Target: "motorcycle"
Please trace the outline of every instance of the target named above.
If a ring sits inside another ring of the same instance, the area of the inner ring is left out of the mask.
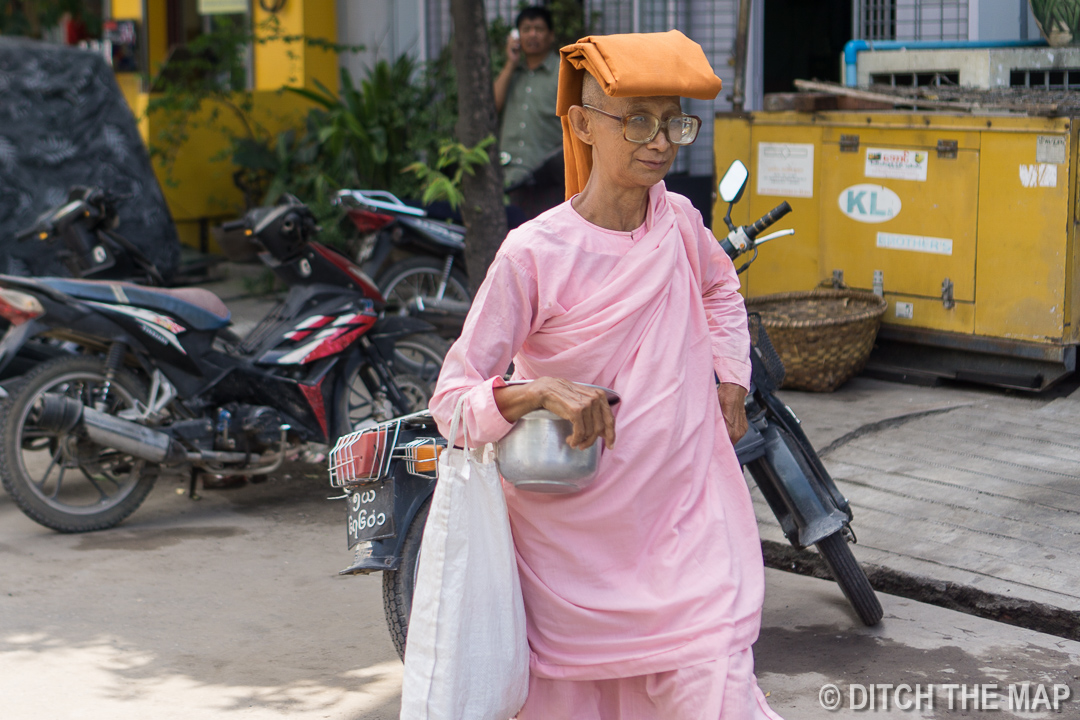
[[[884,615],[879,600],[848,545],[858,540],[850,526],[854,516],[849,501],[839,490],[802,429],[800,419],[774,394],[783,385],[784,365],[772,345],[758,315],[750,313],[748,326],[751,338],[751,387],[744,404],[749,424],[747,434],[734,446],[739,461],[749,472],[778,521],[787,540],[797,549],[815,546],[836,582],[862,622],[869,626],[876,625]],[[786,201],[749,226],[736,227],[731,220],[731,208],[741,199],[750,174],[741,161],[735,160],[719,183],[719,195],[729,205],[724,220],[730,231],[720,245],[733,261],[752,250],[753,256],[736,270],[741,274],[756,260],[760,244],[795,233],[784,229],[763,237],[759,234],[792,210]]]
[[[114,230],[118,222],[117,204],[126,197],[109,193],[99,187],[74,187],[70,191],[66,202],[45,212],[27,229],[15,236],[17,241],[24,242],[34,239],[51,246],[59,239],[61,245],[55,254],[73,278],[110,280],[128,280],[142,284],[162,286],[166,284],[159,269],[132,243]]]
[[[343,489],[347,505],[347,535],[350,548],[357,547],[352,565],[339,574],[366,574],[382,570],[384,609],[394,646],[403,657],[421,539],[436,481],[436,458],[446,444],[429,412],[421,412],[396,419],[372,429],[341,438],[330,455],[331,485]],[[799,419],[775,394],[782,384],[785,369],[757,315],[750,315],[752,381],[745,403],[749,426],[747,434],[734,446],[740,464],[749,471],[789,541],[798,550],[814,545],[862,623],[873,626],[882,619],[881,603],[847,544],[857,540],[850,526],[854,516],[849,502],[836,486],[801,427]],[[792,209],[786,202],[751,225],[736,227],[730,220],[731,208],[741,197],[749,175],[744,165],[737,160],[719,183],[720,197],[730,205],[725,219],[730,231],[720,244],[732,261],[753,250],[754,256],[737,270],[743,273],[756,258],[758,245],[794,233],[789,229],[759,238],[760,234]]]
[[[349,218],[365,237],[359,252],[359,261],[367,274],[376,278],[376,284],[386,299],[389,312],[422,318],[436,326],[445,336],[457,337],[472,299],[465,270],[464,249],[465,227],[455,224],[430,218],[425,210],[407,205],[390,192],[377,190],[340,190],[335,197],[335,202],[344,207]]]
[[[384,302],[371,280],[346,258],[313,240],[319,229],[307,206],[287,195],[277,206],[255,209],[225,229],[241,229],[263,249],[260,257],[290,287],[286,296],[244,340],[228,330],[230,312],[216,295],[202,288],[155,289],[124,282],[0,275],[0,315],[11,324],[0,342],[0,371],[33,338],[49,338],[79,350],[40,364],[11,384],[0,422],[0,476],[7,491],[26,516],[60,532],[86,532],[115,526],[137,509],[149,493],[161,466],[189,470],[193,498],[199,476],[258,478],[276,470],[291,452],[330,446],[340,435],[426,406],[447,345],[427,324],[409,317],[379,316]]]
[[[32,225],[15,236],[17,243],[32,241],[40,244],[43,251],[39,255],[44,261],[23,260],[25,274],[40,275],[55,267],[55,260],[59,260],[72,278],[124,280],[147,285],[165,285],[164,278],[154,263],[133,244],[114,230],[118,221],[117,204],[124,198],[95,187],[73,187],[65,202],[41,214]],[[40,363],[69,353],[60,344],[44,340],[35,340],[22,347],[18,355],[0,374],[0,382],[4,383],[27,372]],[[6,397],[6,389],[0,385],[0,398]]]

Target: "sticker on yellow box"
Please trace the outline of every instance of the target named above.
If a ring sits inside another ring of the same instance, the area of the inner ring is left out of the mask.
[[[913,303],[897,301],[895,304],[895,317],[899,319],[913,319]]]
[[[810,143],[772,143],[760,142],[758,146],[757,195],[809,198],[813,197],[814,177],[814,145]]]
[[[1060,164],[1066,162],[1066,155],[1067,141],[1065,135],[1038,135],[1036,149],[1036,162],[1041,163],[1049,163]]]
[[[876,246],[880,248],[902,250],[952,256],[953,240],[926,236],[921,236],[881,232],[877,232]]]
[[[845,188],[839,195],[838,202],[841,212],[854,220],[865,223],[881,223],[892,219],[899,214],[902,206],[899,196],[891,190],[880,185],[860,184]]]
[[[924,150],[906,150],[898,149],[866,148],[865,176],[869,178],[882,178],[904,180],[927,181],[928,153]]]
[[[1029,165],[1023,164],[1019,165],[1019,172],[1021,185],[1026,188],[1043,187],[1057,187],[1057,164],[1040,163],[1040,164]]]
[[[248,0],[198,0],[197,6],[199,14],[203,15],[216,14],[243,14],[249,12]]]

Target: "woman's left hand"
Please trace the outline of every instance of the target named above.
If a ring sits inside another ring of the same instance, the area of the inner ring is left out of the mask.
[[[722,383],[718,388],[718,396],[722,413],[732,445],[736,444],[746,433],[748,429],[748,422],[745,412],[744,402],[748,391],[736,383]]]

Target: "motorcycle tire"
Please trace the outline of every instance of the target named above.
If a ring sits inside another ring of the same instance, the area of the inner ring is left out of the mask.
[[[407,401],[408,407],[404,409],[397,409],[390,399],[377,390],[377,379],[371,365],[365,364],[357,368],[356,372],[344,381],[344,390],[339,400],[339,413],[345,424],[342,433],[352,432],[384,422],[398,416],[427,409],[434,387],[434,383],[430,383],[417,376],[407,373],[393,372],[393,380]]]
[[[391,312],[406,305],[410,299],[419,294],[435,295],[443,277],[444,261],[438,258],[421,256],[407,259],[392,265],[379,275],[376,284],[386,300]],[[467,275],[455,265],[451,270],[444,297],[451,300],[467,302],[472,301]]]
[[[394,374],[404,373],[418,378],[428,384],[433,390],[450,344],[447,340],[434,333],[416,333],[396,339],[393,366]]]
[[[834,579],[862,622],[869,626],[875,625],[881,620],[883,613],[880,603],[864,572],[848,546],[844,531],[840,530],[826,537],[815,545],[830,571]],[[780,436],[804,472],[809,477],[814,477],[813,460],[809,455],[813,448],[807,448],[793,435],[781,427],[777,427]],[[766,490],[762,488],[762,494],[766,495]],[[775,502],[781,502],[778,497]],[[759,480],[755,474],[755,481]]]
[[[400,658],[404,658],[411,609],[419,560],[422,537],[430,506],[430,498],[418,510],[409,527],[403,543],[400,563],[397,570],[383,572],[383,597],[384,611],[392,642]]]
[[[62,533],[80,533],[110,528],[123,521],[141,505],[151,490],[157,477],[158,466],[69,434],[53,434],[34,427],[29,412],[45,393],[62,393],[92,405],[96,393],[105,384],[105,368],[102,358],[83,356],[60,357],[40,365],[21,378],[5,401],[0,422],[0,477],[6,490],[21,511],[37,523]],[[107,411],[111,414],[146,401],[147,391],[141,380],[124,368],[116,373],[109,390]],[[64,485],[65,476],[74,481]],[[110,495],[105,491],[113,488],[115,492]],[[55,486],[49,481],[55,476]]]
[[[883,610],[877,597],[864,572],[849,548],[843,531],[839,531],[816,543],[816,547],[843,593],[863,623],[868,626],[876,625],[883,618]]]

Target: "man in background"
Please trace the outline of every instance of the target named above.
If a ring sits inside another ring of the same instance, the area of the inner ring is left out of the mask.
[[[511,33],[507,42],[507,62],[493,84],[496,108],[500,115],[500,144],[505,183],[513,204],[519,206],[528,220],[563,201],[562,128],[555,111],[558,85],[559,57],[553,50],[556,38],[551,14],[546,8],[533,6],[523,9],[516,18],[515,26],[518,37]]]

